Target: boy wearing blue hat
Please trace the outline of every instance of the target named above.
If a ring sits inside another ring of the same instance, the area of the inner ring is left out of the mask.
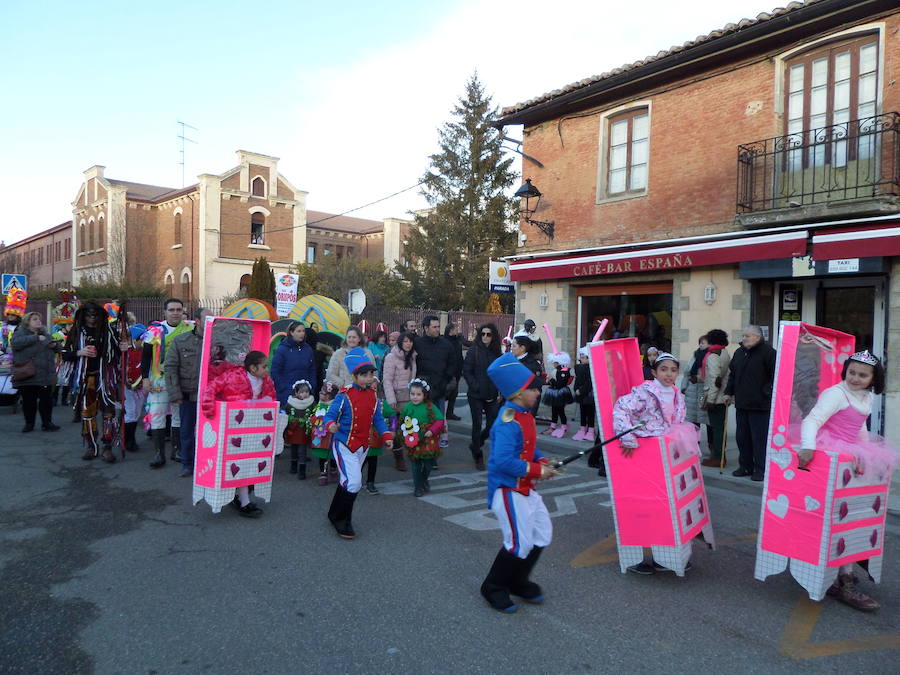
[[[534,488],[536,481],[552,477],[558,473],[536,448],[537,435],[534,418],[530,413],[541,391],[529,387],[535,375],[510,352],[495,360],[487,369],[487,374],[506,400],[490,432],[491,450],[488,466],[488,505],[495,514],[503,535],[503,543],[481,588],[481,594],[495,610],[510,613],[518,609],[509,596],[515,594],[531,604],[543,603],[544,596],[539,585],[528,579],[544,547],[550,544],[552,537],[551,519],[540,496]]]
[[[374,388],[376,367],[362,348],[356,347],[348,352],[344,360],[353,382],[339,391],[324,418],[325,427],[332,435],[332,452],[339,475],[338,484],[328,514],[329,520],[342,538],[352,539],[356,536],[352,526],[352,514],[354,503],[361,486],[361,468],[367,454],[371,428],[375,427],[389,450],[393,448],[393,435],[387,428],[382,412],[381,403]]]

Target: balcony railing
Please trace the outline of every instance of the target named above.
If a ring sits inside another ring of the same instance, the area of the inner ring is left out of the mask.
[[[737,197],[736,211],[740,213],[830,203],[836,201],[866,199],[887,195],[900,196],[900,112],[889,112],[884,114],[794,133],[738,146]]]

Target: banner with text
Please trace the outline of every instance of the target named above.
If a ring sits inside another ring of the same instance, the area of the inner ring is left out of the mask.
[[[297,295],[299,276],[298,274],[284,273],[275,274],[276,288],[276,311],[279,316],[284,317],[288,315],[297,301]]]

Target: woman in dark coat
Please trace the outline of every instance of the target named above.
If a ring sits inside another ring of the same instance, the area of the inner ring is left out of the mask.
[[[285,405],[293,389],[294,383],[300,380],[307,380],[310,384],[310,389],[314,392],[318,391],[317,367],[314,350],[306,341],[306,329],[303,323],[297,321],[290,324],[286,336],[276,349],[272,362],[270,374],[275,384],[277,397],[281,405]]]
[[[462,371],[467,383],[467,398],[472,420],[470,450],[478,470],[485,470],[482,447],[495,420],[499,407],[498,391],[486,373],[489,365],[501,355],[501,344],[497,327],[492,322],[479,327],[476,338],[465,357]],[[482,414],[486,419],[486,425],[482,431]]]
[[[36,413],[40,412],[43,431],[57,431],[60,427],[52,423],[53,398],[54,386],[56,382],[56,354],[62,350],[62,346],[51,338],[43,323],[39,312],[28,312],[24,317],[12,337],[11,344],[14,355],[14,365],[23,364],[31,360],[36,368],[33,376],[14,383],[21,395],[25,424],[21,432],[28,433],[34,429]]]

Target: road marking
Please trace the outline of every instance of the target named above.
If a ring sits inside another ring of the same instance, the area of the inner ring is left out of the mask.
[[[824,608],[822,603],[812,601],[807,596],[803,596],[796,605],[783,632],[780,643],[780,652],[796,660],[817,658],[864,651],[900,649],[900,634],[890,634],[870,636],[831,641],[813,642],[810,639],[816,624]]]
[[[609,563],[618,561],[617,545],[615,533],[613,533],[578,554],[570,563],[571,567],[582,568],[600,564]]]

